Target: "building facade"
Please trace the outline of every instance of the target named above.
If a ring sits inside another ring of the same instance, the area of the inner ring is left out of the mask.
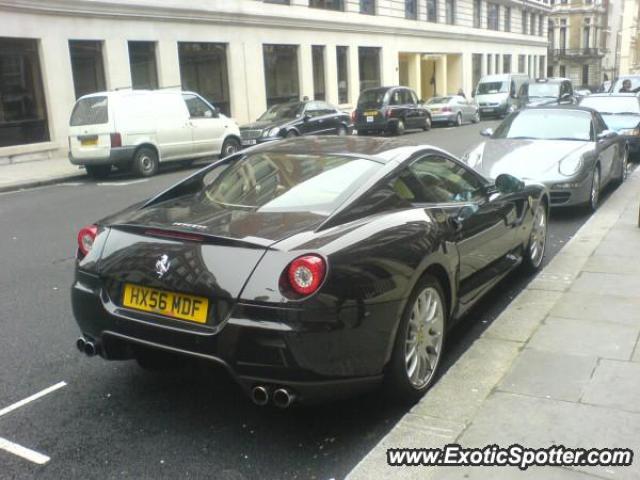
[[[546,72],[547,38],[547,18],[550,12],[549,0],[196,0],[104,0],[100,2],[85,0],[0,0],[0,162],[66,154],[68,119],[76,98],[89,92],[127,88],[181,88],[196,91],[240,123],[254,120],[271,104],[304,97],[323,99],[351,110],[361,89],[381,85],[405,84],[414,88],[422,98],[464,90],[469,95],[482,74],[522,71],[536,77]]]
[[[603,60],[607,51],[607,44],[609,32],[608,21],[609,0],[554,0],[548,26],[549,52],[547,76],[565,77],[570,78],[574,86],[594,89],[600,86],[604,79]]]
[[[620,0],[621,6],[621,10],[619,20],[619,27],[615,37],[615,43],[612,47],[614,52],[614,76],[640,73],[640,30],[639,26],[640,12],[640,0]]]

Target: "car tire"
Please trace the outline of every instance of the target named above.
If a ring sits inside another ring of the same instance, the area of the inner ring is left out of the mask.
[[[343,125],[339,125],[336,130],[336,135],[339,136],[346,136],[348,133],[348,129]]]
[[[462,126],[463,122],[462,119],[462,115],[461,113],[457,113],[455,124],[457,127]]]
[[[479,123],[480,121],[481,120],[479,110],[478,113],[477,111],[472,119],[472,123]]]
[[[226,139],[223,143],[220,158],[225,158],[239,151],[241,148],[240,142],[235,138],[231,137]]]
[[[144,177],[150,177],[156,174],[159,168],[159,163],[158,156],[155,150],[149,147],[141,147],[135,152],[132,164],[133,171],[137,176]]]
[[[427,115],[425,118],[425,123],[424,121],[423,129],[424,131],[428,131],[431,129],[432,125],[432,123],[431,116]]]
[[[601,189],[601,177],[599,164],[595,166],[592,176],[592,186],[590,192],[589,199],[587,202],[587,209],[592,212],[594,212],[598,209],[599,205]]]
[[[143,347],[136,347],[135,352],[135,359],[139,366],[146,371],[155,372],[174,370],[182,368],[186,363],[186,358],[182,356],[160,350]]]
[[[403,119],[398,119],[395,124],[394,127],[394,131],[395,135],[400,136],[402,136],[405,132],[406,128],[405,123]]]
[[[402,402],[414,402],[423,396],[436,379],[443,351],[448,309],[442,287],[437,279],[429,274],[425,274],[418,282],[411,294],[401,317],[397,331],[392,356],[385,372],[384,381],[385,393],[393,399]],[[433,308],[433,315],[428,314]],[[425,351],[424,355],[419,353]],[[421,313],[425,315],[423,319]]]
[[[88,175],[89,176],[94,179],[103,179],[107,178],[110,174],[112,169],[112,165],[86,165],[85,168]]]
[[[295,130],[292,130],[288,131],[285,137],[287,138],[291,138],[298,137],[299,135]]]
[[[532,274],[540,270],[542,266],[544,258],[548,236],[548,216],[549,212],[547,202],[541,201],[535,208],[532,229],[524,253],[522,267],[525,272]]]
[[[621,185],[626,179],[628,175],[629,152],[629,148],[625,145],[623,154],[621,162],[620,174],[617,176],[615,181],[617,185]]]

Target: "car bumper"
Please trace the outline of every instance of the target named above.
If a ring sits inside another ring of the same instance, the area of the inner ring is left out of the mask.
[[[132,159],[136,150],[136,146],[127,146],[125,147],[111,148],[108,155],[95,157],[78,157],[73,155],[71,151],[68,154],[69,161],[75,165],[109,165],[125,163]]]
[[[431,117],[433,123],[446,122],[454,122],[456,118],[457,113],[456,112],[452,112],[450,113],[432,113]]]
[[[73,312],[83,336],[97,345],[99,353],[104,359],[117,360],[134,358],[136,346],[141,345],[210,361],[223,366],[248,395],[254,386],[286,387],[293,391],[300,402],[309,403],[350,396],[376,387],[381,383],[383,369],[389,356],[395,324],[401,306],[399,302],[389,302],[378,305],[375,312],[369,311],[366,320],[358,319],[364,313],[356,305],[321,317],[311,312],[289,311],[256,305],[237,303],[229,316],[217,329],[208,331],[187,322],[174,321],[171,327],[166,322],[154,321],[154,315],[121,308],[109,299],[100,277],[77,271],[71,294]]]
[[[241,144],[243,148],[248,148],[256,145],[273,142],[274,141],[282,140],[282,137],[276,136],[278,137],[260,137],[253,139],[242,139]]]
[[[481,116],[499,116],[507,114],[509,110],[509,105],[500,105],[496,106],[485,106],[487,107],[479,106],[479,112]]]

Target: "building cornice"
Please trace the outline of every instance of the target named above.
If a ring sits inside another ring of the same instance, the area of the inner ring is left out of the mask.
[[[355,33],[402,35],[424,38],[489,42],[524,46],[547,47],[547,40],[543,37],[499,32],[500,37],[496,39],[496,32],[492,30],[481,30],[469,27],[455,26],[453,32],[451,25],[409,21],[400,18],[368,16],[364,16],[360,22],[332,17],[336,12],[314,11],[314,15],[308,18],[294,14],[302,11],[293,7],[287,7],[258,3],[255,8],[245,8],[243,2],[208,2],[227,7],[224,11],[219,9],[186,6],[180,1],[179,5],[166,2],[162,5],[141,2],[135,3],[118,1],[96,0],[49,0],[45,2],[32,0],[0,0],[0,10],[7,10],[25,13],[96,18],[187,22],[194,23],[217,24],[282,29],[300,29],[312,31],[325,31]],[[410,25],[419,25],[421,29]],[[289,11],[290,15],[283,15]]]

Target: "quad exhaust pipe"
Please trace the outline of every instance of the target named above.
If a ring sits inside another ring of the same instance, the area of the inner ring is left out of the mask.
[[[98,345],[92,341],[88,340],[83,337],[79,337],[76,342],[76,346],[81,353],[83,353],[89,357],[92,357],[98,354]]]
[[[291,406],[295,400],[295,394],[285,387],[278,388],[272,392],[269,387],[262,385],[257,385],[251,391],[251,398],[255,405],[266,406],[271,400],[274,405],[280,408],[285,409]]]

